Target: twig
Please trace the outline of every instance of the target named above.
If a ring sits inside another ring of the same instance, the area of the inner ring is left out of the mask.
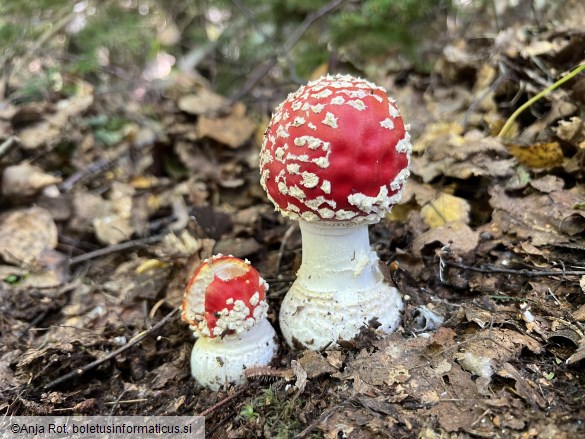
[[[121,158],[121,155],[111,158],[102,158],[95,161],[85,168],[78,171],[73,174],[60,184],[59,188],[61,192],[69,192],[75,186],[81,182],[104,172],[113,166],[117,160]]]
[[[119,400],[107,402],[103,403],[106,405],[128,404],[132,404],[141,402],[145,402],[148,401],[148,398],[138,398],[140,399],[123,400]]]
[[[485,265],[481,267],[476,267],[454,262],[441,258],[441,265],[458,268],[469,271],[487,274],[495,273],[517,275],[532,278],[536,277],[559,276],[581,276],[585,275],[585,270],[562,271],[556,270],[550,270],[546,271],[542,270],[530,270],[524,269],[518,270],[502,268],[489,265]]]
[[[347,0],[333,0],[307,16],[303,22],[297,27],[290,37],[286,40],[281,49],[272,57],[261,64],[250,74],[248,79],[244,84],[229,100],[232,104],[240,99],[250,91],[258,82],[264,78],[277,63],[279,56],[285,56],[295,46],[305,33],[316,21],[334,10]]]
[[[210,414],[218,408],[225,404],[229,402],[246,391],[248,388],[248,386],[245,386],[237,391],[233,394],[228,396],[222,400],[205,410],[197,415],[198,416],[206,416]]]
[[[120,394],[112,406],[112,407],[108,415],[109,417],[113,416],[115,411],[117,408],[119,403],[126,392],[125,388]]]
[[[90,252],[71,258],[69,262],[70,266],[92,259],[125,250],[151,244],[162,241],[168,234],[159,234],[161,235],[156,235],[145,238],[128,241],[118,244],[116,244]]]
[[[49,390],[69,380],[82,375],[87,372],[112,359],[134,346],[138,344],[148,336],[164,326],[179,310],[178,306],[166,315],[166,316],[153,326],[134,337],[130,341],[120,348],[113,351],[101,359],[94,361],[80,368],[70,372],[47,384],[44,389]]]
[[[283,236],[279,250],[278,257],[277,257],[275,273],[279,273],[285,248],[288,241],[294,232],[297,228],[298,227],[296,223],[294,223],[288,228]]]
[[[13,146],[15,146],[17,138],[14,136],[10,137],[0,144],[0,159],[4,156],[9,153]]]

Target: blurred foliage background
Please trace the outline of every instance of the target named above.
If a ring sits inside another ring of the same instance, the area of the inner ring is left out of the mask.
[[[512,0],[174,0],[88,0],[76,1],[54,0],[0,0],[0,59],[3,72],[2,96],[18,103],[46,98],[52,92],[67,92],[67,77],[78,77],[107,89],[121,84],[130,89],[145,81],[165,81],[173,68],[195,72],[208,81],[217,92],[237,98],[249,95],[259,79],[299,83],[330,70],[353,71],[374,78],[411,67],[427,72],[442,47],[442,38],[453,32],[464,33],[467,24],[486,14],[497,16],[488,23],[499,23],[498,5]],[[533,12],[547,3],[529,0]],[[546,7],[562,7],[562,1],[553,2]]]

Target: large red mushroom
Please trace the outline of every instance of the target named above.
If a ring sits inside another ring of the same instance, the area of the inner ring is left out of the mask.
[[[409,134],[394,100],[388,97],[384,89],[368,81],[347,75],[324,76],[300,88],[277,107],[265,135],[260,156],[261,183],[269,198],[283,215],[299,221],[303,239],[302,262],[295,282],[287,294],[281,307],[280,322],[283,334],[290,345],[319,350],[334,345],[340,339],[352,339],[361,327],[377,320],[381,330],[388,332],[395,330],[399,323],[402,301],[396,289],[386,283],[378,266],[378,256],[370,249],[367,225],[381,220],[400,199],[407,178],[411,147]]]

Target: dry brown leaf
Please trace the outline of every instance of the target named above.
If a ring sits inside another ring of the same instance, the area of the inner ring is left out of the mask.
[[[45,289],[58,287],[66,282],[68,273],[67,270],[66,257],[62,254],[54,250],[45,250],[35,261],[34,266],[23,268],[7,265],[0,265],[0,279],[6,279],[12,276],[16,276],[20,279],[15,283],[15,287],[20,289],[33,288]]]
[[[551,142],[549,143],[538,143],[527,146],[513,144],[508,146],[510,152],[522,164],[531,168],[543,168],[561,165],[563,161],[563,152],[558,142]]]
[[[210,117],[216,117],[227,109],[229,104],[228,100],[222,96],[203,88],[196,94],[191,94],[183,96],[179,99],[178,104],[179,109],[189,114],[198,115],[204,115]]]
[[[574,319],[581,322],[585,322],[585,305],[581,305],[578,309],[573,312],[572,315]]]
[[[52,125],[48,121],[44,121],[24,129],[18,133],[19,140],[25,149],[35,149],[45,144],[50,143],[58,139],[61,133],[60,128]]]
[[[492,216],[492,222],[502,231],[515,234],[519,239],[530,239],[532,245],[537,247],[549,244],[559,245],[570,243],[579,247],[583,245],[582,240],[570,238],[581,232],[585,226],[580,219],[582,212],[574,208],[585,201],[584,197],[577,192],[568,190],[556,191],[546,194],[532,194],[515,197],[508,195],[502,187],[493,187],[489,189],[490,197],[490,204],[494,209]]]
[[[44,188],[51,185],[56,184],[61,182],[62,178],[45,173],[41,168],[25,163],[7,167],[4,171],[2,177],[2,192],[4,196],[11,197],[16,196],[27,197],[35,195]]]
[[[502,369],[498,370],[498,375],[506,378],[510,378],[516,381],[515,389],[517,394],[523,398],[534,407],[537,405],[541,408],[546,407],[547,403],[545,399],[541,395],[538,390],[538,386],[527,378],[522,376],[520,372],[513,366],[509,363],[505,362]]]
[[[110,200],[105,202],[101,207],[107,211],[93,219],[92,224],[94,228],[96,236],[102,243],[112,245],[129,239],[135,230],[132,220],[133,199],[134,189],[131,185],[119,183],[112,184],[112,191],[110,195]]]
[[[452,223],[443,227],[439,227],[425,232],[416,237],[412,244],[412,250],[415,255],[420,256],[422,249],[427,245],[437,242],[443,246],[451,243],[451,250],[459,255],[464,255],[474,250],[479,242],[479,233],[473,230],[466,225],[461,223]]]
[[[145,258],[139,258],[122,263],[118,266],[108,281],[104,283],[104,287],[115,294],[119,303],[129,303],[135,299],[152,299],[156,298],[161,289],[166,285],[171,268],[168,264],[154,260]]]
[[[81,114],[87,110],[93,103],[93,87],[87,83],[78,80],[78,89],[76,95],[60,101],[54,106],[55,112],[46,116],[45,120],[24,129],[20,131],[18,135],[22,144],[25,149],[35,149],[45,144],[55,141],[60,137],[62,129],[66,126],[70,117]]]
[[[432,338],[414,338],[406,339],[398,334],[393,334],[378,345],[380,350],[371,354],[363,351],[355,359],[348,362],[346,370],[355,381],[357,377],[367,385],[384,387],[386,394],[393,395],[391,400],[400,401],[408,398],[433,407],[429,410],[437,416],[442,427],[451,431],[469,427],[481,412],[476,401],[481,397],[470,374],[453,361],[453,350],[437,345]],[[457,398],[460,403],[453,405],[443,399]]]
[[[44,209],[37,207],[18,210],[6,213],[0,216],[0,255],[6,262],[17,265],[27,265],[32,263],[39,258],[44,251],[54,249],[58,241],[58,234],[57,227],[50,213]]]
[[[545,193],[549,193],[562,190],[564,187],[564,181],[560,178],[556,176],[552,175],[547,175],[543,177],[535,180],[530,181],[530,185],[541,192]]]
[[[303,366],[300,362],[296,360],[291,360],[291,367],[295,375],[296,379],[295,385],[297,388],[299,393],[302,393],[306,387],[308,374],[307,373]]]
[[[177,234],[171,233],[167,234],[162,242],[154,246],[151,250],[160,258],[169,259],[173,258],[188,257],[192,256],[201,249],[205,240],[199,239],[192,236],[186,229]]]
[[[492,137],[487,137],[479,131],[471,131],[462,136],[451,136],[442,141],[427,145],[424,153],[421,157],[412,156],[411,171],[422,178],[423,182],[427,183],[442,175],[463,179],[467,179],[473,176],[480,176],[504,178],[514,174],[514,167],[517,163],[515,159],[510,157],[507,149],[500,140]]]
[[[306,351],[303,355],[299,360],[300,364],[305,371],[308,378],[310,379],[326,374],[330,374],[336,372],[336,370],[320,353],[312,351]]]
[[[237,148],[243,145],[246,141],[250,139],[256,128],[255,124],[248,118],[241,115],[233,114],[226,117],[216,118],[210,118],[205,116],[201,116],[198,121],[197,128],[198,135],[202,137],[208,137],[232,148]]]
[[[561,139],[572,144],[577,145],[582,142],[585,138],[585,125],[583,121],[580,117],[574,116],[567,120],[560,120],[557,126],[552,128],[553,132]]]
[[[576,363],[585,359],[585,338],[584,338],[579,341],[579,344],[577,350],[566,360],[566,364],[572,364]]]

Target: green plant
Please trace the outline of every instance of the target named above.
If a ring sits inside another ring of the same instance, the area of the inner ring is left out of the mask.
[[[256,412],[255,413],[254,407],[252,404],[248,404],[244,406],[244,407],[240,412],[240,416],[246,420],[247,421],[251,421],[255,419],[259,418],[260,415]]]

